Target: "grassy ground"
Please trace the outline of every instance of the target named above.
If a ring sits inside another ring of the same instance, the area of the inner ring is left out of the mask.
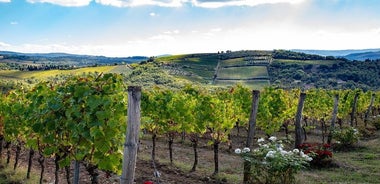
[[[276,59],[272,62],[281,62],[291,64],[297,64],[306,65],[310,64],[315,65],[320,65],[322,64],[327,65],[331,65],[337,63],[337,61],[335,60],[298,60],[282,59]]]
[[[0,184],[10,184],[8,183],[17,184],[32,184],[39,183],[39,179],[37,174],[36,173],[32,173],[30,179],[26,179],[26,176],[27,168],[23,167],[19,167],[15,170],[11,167],[13,163],[10,163],[10,165],[8,167],[5,163],[1,162],[0,165]]]
[[[261,63],[261,62],[265,62],[265,60],[247,60],[244,58],[233,58],[235,59],[221,60],[220,62],[220,66],[222,67],[227,66],[231,66],[242,65],[253,64],[250,62],[256,62],[254,61]]]
[[[247,66],[243,67],[239,67],[225,68],[220,68],[217,75],[218,78],[240,79],[246,79],[256,77],[268,77],[268,74],[266,66]]]
[[[361,141],[352,149],[344,151],[334,151],[333,161],[335,166],[329,168],[313,169],[309,168],[302,171],[296,175],[296,180],[298,184],[335,184],[342,183],[347,184],[380,183],[380,132],[378,131],[376,136],[368,140]],[[213,161],[213,155],[212,146],[207,144],[207,139],[200,141],[202,142],[199,149],[199,163],[197,172],[189,172],[191,168],[193,160],[193,154],[190,142],[186,142],[182,144],[177,141],[174,146],[174,163],[170,165],[167,143],[164,137],[160,137],[156,150],[156,157],[159,163],[166,165],[179,170],[187,175],[200,178],[206,178],[211,176],[214,168]],[[243,169],[242,159],[234,153],[229,151],[226,144],[222,144],[219,157],[220,173],[218,177],[226,183],[233,184],[238,184],[242,183]],[[139,160],[150,161],[151,145],[150,136],[146,135],[142,140],[142,146],[138,155]],[[245,138],[233,136],[233,149],[240,147],[244,147]],[[172,180],[166,180],[167,183],[176,183]],[[172,175],[169,173],[161,173],[164,175]],[[313,139],[320,140],[319,136]],[[139,173],[136,177],[142,177]],[[200,183],[208,183],[206,182],[197,182]],[[186,179],[182,182],[186,183]],[[236,130],[233,134],[236,135]]]
[[[380,133],[377,131],[377,138],[370,140],[360,141],[356,148],[351,149],[353,150],[347,151],[335,152],[334,156],[334,160],[338,165],[339,167],[328,168],[324,169],[318,169],[308,170],[301,173],[298,176],[300,183],[318,184],[331,183],[350,183],[354,184],[369,183],[380,183],[380,141],[379,137]]]
[[[190,142],[187,140],[182,144],[178,136],[173,146],[174,150],[174,163],[170,164],[166,137],[163,136],[159,137],[156,148],[156,162],[158,170],[161,174],[160,183],[170,184],[181,183],[213,183],[236,184],[242,183],[243,173],[243,161],[237,154],[233,153],[233,149],[244,147],[245,138],[244,131],[238,137],[236,129],[232,133],[232,142],[233,148],[229,150],[227,144],[223,143],[219,150],[219,169],[220,174],[216,177],[219,182],[215,182],[215,179],[211,179],[214,169],[212,145],[208,144],[209,139],[204,138],[200,139],[198,150],[199,161],[197,171],[190,172],[193,162],[193,149]],[[369,139],[360,141],[353,149],[349,149],[345,151],[334,151],[333,159],[335,163],[333,167],[317,169],[305,169],[296,175],[296,184],[336,184],[340,183],[349,184],[380,183],[380,131],[377,131],[375,136]],[[143,181],[154,180],[151,158],[151,152],[152,148],[151,135],[147,134],[140,138],[141,142],[139,147],[137,164],[136,169],[136,183],[143,183]],[[31,180],[25,180],[26,172],[25,163],[20,165],[15,173],[12,168],[0,164],[0,184],[11,183],[38,183],[38,167],[34,167],[35,171]],[[53,176],[54,167],[51,160],[47,165],[46,182],[51,183]],[[118,182],[118,176],[112,177],[112,180],[106,180],[104,174],[99,176],[102,182],[107,184]],[[321,137],[310,135],[308,140],[319,140]],[[90,183],[90,181],[81,175],[81,183]],[[61,183],[66,183],[64,179],[64,174],[61,172]],[[266,135],[259,132],[258,131],[258,137],[262,137]],[[22,160],[26,161],[26,157]]]
[[[188,55],[179,55],[163,57],[162,57],[155,59],[160,62],[167,63],[175,64],[182,69],[195,75],[203,78],[207,80],[211,80],[215,72],[215,69],[217,65],[219,59],[217,54],[192,54]]]
[[[28,79],[45,79],[58,75],[79,75],[84,73],[95,72],[102,72],[106,73],[118,67],[116,66],[102,66],[100,67],[89,67],[72,70],[56,70],[36,71],[28,71],[8,70],[0,70],[0,79],[10,80],[11,79],[17,80]]]

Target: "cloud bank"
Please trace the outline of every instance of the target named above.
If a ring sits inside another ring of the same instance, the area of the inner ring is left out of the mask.
[[[32,3],[48,3],[58,5],[60,6],[73,7],[85,6],[89,5],[92,0],[27,0],[27,2]]]
[[[149,6],[172,7],[181,7],[187,5],[198,7],[207,8],[217,8],[229,6],[256,6],[264,4],[272,4],[285,3],[294,4],[301,3],[307,0],[27,0],[27,2],[32,3],[48,3],[57,5],[61,6],[72,7],[87,6],[93,1],[99,4],[108,6],[123,7]],[[9,2],[12,0],[0,0],[0,2]]]

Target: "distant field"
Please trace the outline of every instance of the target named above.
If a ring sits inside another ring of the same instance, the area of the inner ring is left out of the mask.
[[[215,69],[217,65],[219,59],[217,54],[191,54],[189,55],[180,55],[161,57],[160,57],[155,60],[165,63],[175,65],[185,71],[186,71],[203,78],[206,80],[211,80],[215,72]]]
[[[247,65],[255,63],[255,62],[260,63],[266,63],[264,62],[268,60],[257,60],[253,59],[251,60],[247,60],[244,58],[233,58],[235,59],[221,60],[220,63],[220,67],[229,66],[236,66]]]
[[[241,67],[223,68],[219,68],[218,75],[217,73],[217,78],[239,79],[247,79],[257,77],[268,77],[268,75],[267,68],[264,66],[244,66],[246,67]]]
[[[77,75],[85,73],[95,72],[99,72],[107,73],[118,67],[119,66],[101,66],[99,67],[89,67],[72,70],[57,70],[37,71],[28,71],[8,70],[0,70],[0,79],[12,79],[16,80],[29,79],[46,79],[50,77],[53,77],[57,75]]]
[[[317,65],[325,64],[323,65],[331,65],[336,63],[340,61],[332,60],[297,60],[281,59],[276,59],[272,61],[275,62],[280,62],[292,64],[292,63],[297,64],[306,65],[310,64]]]
[[[247,63],[247,61],[244,61],[244,58],[233,58],[235,59],[221,60],[220,63],[220,67],[228,66],[237,65],[246,65]]]
[[[118,65],[114,67],[110,70],[107,72],[114,73],[119,73],[128,74],[133,70],[126,65]]]

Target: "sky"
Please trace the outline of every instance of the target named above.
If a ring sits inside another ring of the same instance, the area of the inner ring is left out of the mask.
[[[155,56],[167,54],[181,54],[214,52],[232,50],[310,49],[327,50],[380,48],[380,0],[374,0],[0,0],[0,50],[30,53],[43,53],[60,52],[77,54],[98,55],[115,57],[138,56]]]

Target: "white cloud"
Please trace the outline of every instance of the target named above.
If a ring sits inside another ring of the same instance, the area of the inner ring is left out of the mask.
[[[13,21],[9,23],[12,25],[18,25],[18,22],[17,21]]]
[[[149,15],[152,17],[158,16],[157,15],[157,14],[153,12],[152,11]]]
[[[206,37],[207,38],[213,37],[220,33],[222,30],[222,28],[213,28],[203,33],[204,37],[205,35]]]
[[[0,50],[8,50],[5,48],[12,46],[8,44],[3,42],[0,42]]]
[[[0,3],[7,3],[11,2],[11,0],[0,0]]]
[[[177,30],[173,30],[169,31],[171,30],[163,32],[165,34],[179,34],[180,32],[180,31],[176,29]]]
[[[380,27],[372,29],[371,28],[371,33],[372,31],[375,35],[376,34],[380,35]]]
[[[150,6],[173,7],[180,7],[188,3],[194,6],[205,8],[218,8],[228,6],[255,6],[265,4],[271,4],[284,3],[295,4],[303,2],[308,0],[95,0],[95,2],[103,5],[119,7],[127,7],[146,6],[146,5]],[[85,6],[89,5],[92,0],[26,0],[30,3],[49,3],[58,5],[63,6],[71,7],[72,6],[76,7],[81,6]],[[0,0],[0,2],[9,2],[12,0]]]
[[[120,7],[128,7],[143,6],[148,5],[153,6],[172,7],[180,7],[189,0],[96,0],[94,1],[100,4],[113,6]]]
[[[265,4],[271,4],[284,3],[295,4],[303,2],[307,0],[192,0],[192,4],[195,6],[206,8],[218,8],[228,6],[255,6]]]
[[[100,4],[113,6],[120,7],[130,7],[150,5],[151,6],[174,7],[180,7],[185,4],[189,3],[194,6],[206,8],[218,8],[226,6],[255,6],[265,4],[270,4],[285,3],[294,4],[301,3],[307,0],[95,0],[95,2]]]
[[[89,3],[93,0],[26,0],[30,3],[47,3],[54,4],[62,6],[73,7],[85,6],[89,5]]]
[[[168,35],[158,34],[160,35],[156,35],[149,38],[149,39],[153,40],[162,41],[171,41],[176,39],[172,36]]]
[[[293,24],[289,25],[285,24],[266,24],[265,26],[217,27],[204,27],[193,30],[182,30],[172,29],[160,32],[155,35],[136,37],[126,40],[120,39],[116,42],[108,41],[92,43],[79,44],[58,43],[54,44],[49,41],[19,45],[11,45],[0,41],[0,50],[5,50],[34,53],[63,52],[77,54],[101,55],[110,56],[128,56],[139,55],[150,56],[166,54],[182,54],[191,53],[214,52],[222,50],[252,50],[256,49],[260,50],[283,49],[351,49],[380,48],[380,28],[375,26],[371,29],[364,29],[360,31],[351,32],[346,30],[331,30],[327,28],[306,28],[302,26]]]

